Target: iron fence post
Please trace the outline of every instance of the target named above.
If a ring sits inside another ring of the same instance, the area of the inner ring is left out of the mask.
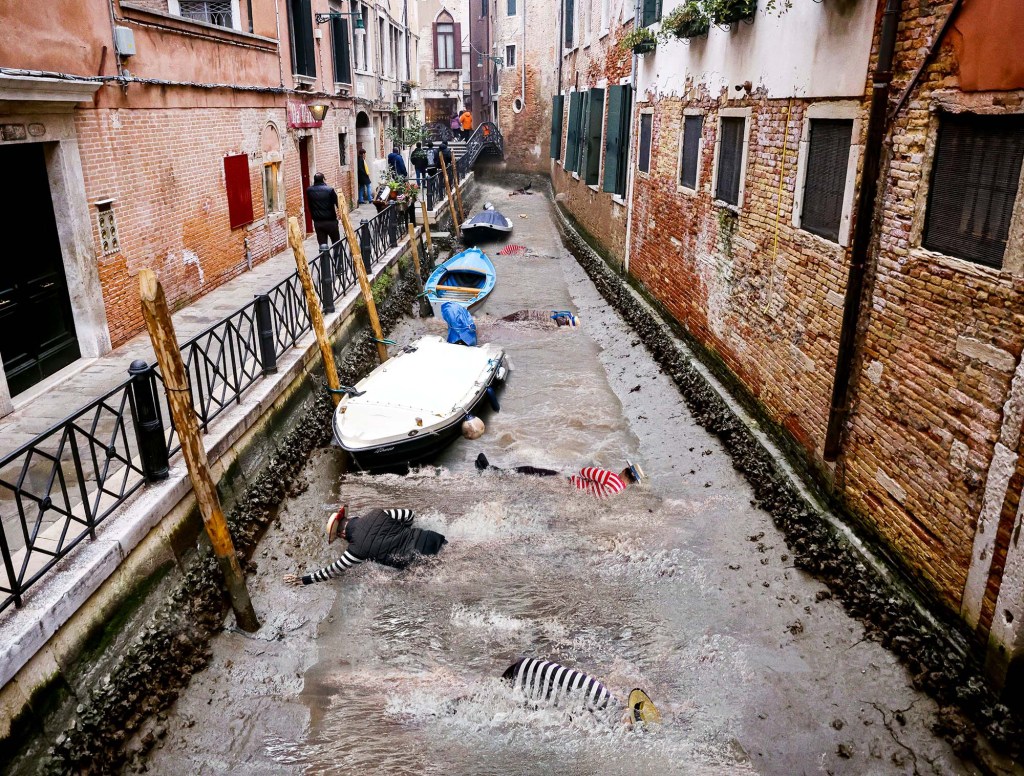
[[[167,444],[164,438],[164,430],[158,408],[153,367],[141,359],[132,362],[128,371],[132,380],[133,411],[135,431],[142,463],[143,473],[148,483],[166,479],[169,473]]]
[[[360,250],[367,275],[371,274],[374,257],[370,236],[370,222],[366,219],[361,219],[360,224],[359,232]]]
[[[264,375],[277,373],[277,365],[271,302],[269,294],[257,294],[256,299],[256,317],[261,367]]]
[[[331,250],[329,245],[320,245],[320,293],[323,313],[331,313],[335,312],[334,300],[333,277],[333,270],[331,254]]]
[[[397,246],[398,240],[398,224],[399,216],[396,208],[392,205],[392,210],[389,214],[387,225],[388,229],[390,246],[393,248]]]

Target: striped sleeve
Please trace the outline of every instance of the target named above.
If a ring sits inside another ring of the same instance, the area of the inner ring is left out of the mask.
[[[626,488],[625,483],[619,475],[608,470],[595,467],[585,467],[580,473],[569,478],[572,485],[578,489],[582,490],[598,498],[605,498],[618,494]]]
[[[503,676],[506,681],[510,681],[514,690],[530,701],[541,702],[551,706],[568,705],[580,705],[592,711],[604,710],[612,700],[612,695],[601,682],[581,671],[567,668],[555,662],[526,657],[509,667]]]
[[[400,523],[408,525],[412,523],[414,518],[414,512],[410,509],[385,509],[384,512],[388,517]]]
[[[360,558],[349,551],[346,551],[343,556],[329,565],[313,572],[308,573],[301,578],[303,584],[308,585],[316,582],[320,582],[341,576],[344,572],[363,562],[364,559]]]

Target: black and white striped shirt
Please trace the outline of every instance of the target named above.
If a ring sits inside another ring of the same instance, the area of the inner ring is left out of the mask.
[[[306,585],[339,577],[348,570],[364,562],[367,558],[361,557],[350,550],[346,550],[340,558],[327,566],[301,576],[302,583]],[[384,514],[388,517],[403,525],[411,525],[414,518],[414,512],[410,509],[384,509]]]
[[[615,708],[619,704],[605,686],[599,681],[581,671],[563,666],[555,662],[533,658],[521,658],[504,672],[502,679],[510,683],[515,692],[534,702],[540,702],[553,706],[583,707],[593,712],[605,710],[611,705]]]

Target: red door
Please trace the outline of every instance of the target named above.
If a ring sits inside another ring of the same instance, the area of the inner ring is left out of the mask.
[[[306,191],[311,184],[311,178],[309,164],[309,137],[302,137],[299,141],[300,169],[304,208],[306,233],[313,233],[313,225],[310,211],[308,201],[306,197]]]

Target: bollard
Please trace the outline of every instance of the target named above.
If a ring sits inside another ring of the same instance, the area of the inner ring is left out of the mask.
[[[257,334],[260,352],[260,362],[263,375],[273,374],[277,372],[277,365],[272,314],[270,297],[266,294],[259,294],[255,296],[256,302],[256,320]]]
[[[320,293],[323,313],[335,313],[334,299],[332,258],[329,245],[320,245]]]
[[[359,233],[358,231],[360,253],[361,253],[363,264],[367,275],[372,274],[373,254],[370,238],[370,232],[369,221],[366,219],[361,219]]]
[[[167,479],[169,473],[167,444],[156,398],[154,369],[145,360],[134,360],[128,371],[132,381],[132,389],[135,431],[144,475],[148,483]]]

